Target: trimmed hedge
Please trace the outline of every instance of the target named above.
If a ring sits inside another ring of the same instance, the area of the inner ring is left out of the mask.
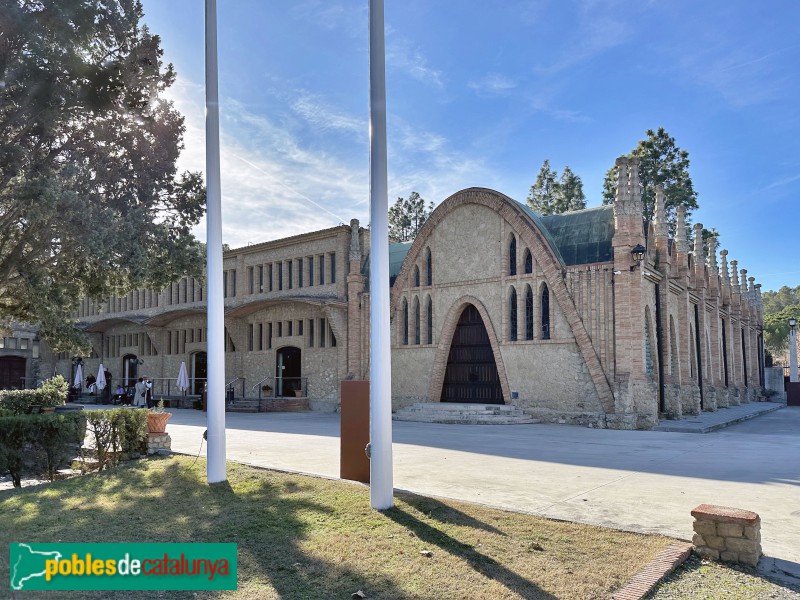
[[[67,397],[68,384],[61,374],[43,382],[39,388],[32,390],[6,390],[0,391],[0,409],[9,410],[18,415],[30,413],[31,406],[38,405],[44,407],[53,407],[63,405]]]
[[[84,439],[85,429],[83,417],[79,411],[73,413],[30,415],[19,415],[0,417],[0,473],[10,472],[14,487],[21,487],[21,478],[27,464],[33,463],[32,468],[37,473],[47,473],[52,482],[55,472],[70,456],[78,453]]]
[[[120,408],[110,410],[76,411],[48,414],[0,416],[0,474],[10,471],[14,487],[21,487],[22,473],[27,470],[37,473],[46,473],[52,481],[58,468],[82,452],[83,443],[87,433],[91,434],[88,441],[96,455],[99,470],[115,465],[121,460],[147,453],[147,436],[146,411]]]

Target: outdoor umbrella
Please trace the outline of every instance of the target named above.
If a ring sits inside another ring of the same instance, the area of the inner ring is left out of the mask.
[[[73,386],[77,388],[82,388],[83,378],[82,369],[82,365],[78,364],[76,368],[74,381],[73,382]]]
[[[187,368],[185,362],[181,362],[179,373],[177,380],[177,386],[180,391],[186,391],[189,387],[189,381],[188,377]]]
[[[99,371],[96,380],[95,385],[97,390],[103,390],[106,386],[107,383],[105,377],[105,372],[104,365],[101,363],[99,367]]]

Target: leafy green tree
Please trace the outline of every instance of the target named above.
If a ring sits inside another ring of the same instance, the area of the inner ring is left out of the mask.
[[[646,130],[646,139],[640,141],[630,156],[639,158],[639,176],[641,185],[645,219],[649,222],[653,217],[655,201],[655,186],[661,184],[664,189],[667,218],[673,234],[675,222],[677,206],[682,205],[687,209],[687,222],[691,211],[698,208],[697,197],[689,172],[689,162],[688,152],[679,148],[672,137],[662,127],[656,131]],[[603,186],[603,204],[613,204],[616,192],[617,169],[615,165],[606,174]]]
[[[426,206],[423,198],[416,192],[412,192],[407,199],[399,197],[393,206],[389,208],[389,235],[391,239],[400,242],[412,241],[416,236],[433,210],[434,206],[432,201]]]
[[[790,317],[800,320],[800,286],[793,288],[784,285],[777,291],[767,291],[762,294],[762,299],[764,310],[764,344],[774,357],[785,352],[788,348],[788,340],[789,330],[788,321]]]
[[[586,205],[582,182],[567,165],[559,179],[557,172],[550,167],[549,160],[545,159],[535,182],[531,187],[527,199],[528,206],[538,213],[544,215],[556,214],[583,209]]]
[[[39,323],[42,334],[57,351],[87,349],[86,339],[74,330],[71,315],[82,296],[100,299],[143,286],[160,288],[181,274],[199,274],[203,264],[201,248],[189,231],[204,213],[205,192],[200,173],[177,174],[175,164],[183,145],[184,121],[173,105],[160,96],[176,79],[172,65],[163,65],[159,38],[139,23],[144,13],[139,0],[108,0],[100,3],[81,0],[5,0],[0,15],[0,290],[0,319]]]

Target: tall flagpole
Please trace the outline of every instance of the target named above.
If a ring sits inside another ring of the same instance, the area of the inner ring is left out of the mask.
[[[207,483],[226,481],[226,455],[224,389],[225,381],[224,336],[224,303],[222,285],[223,279],[219,126],[217,46],[216,0],[206,0],[205,38],[206,62],[206,131],[207,233],[207,324],[208,328],[207,343],[207,439],[208,443],[207,460]]]
[[[369,11],[370,52],[369,57],[370,79],[370,341],[370,502],[372,507],[379,510],[391,508],[393,503],[390,328],[388,228],[388,201],[384,20],[383,0],[370,0]]]

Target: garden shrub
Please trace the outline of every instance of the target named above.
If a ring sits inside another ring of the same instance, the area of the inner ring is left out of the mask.
[[[35,417],[28,415],[16,415],[5,417],[0,417],[0,472],[10,472],[14,487],[21,487],[21,480],[26,452],[26,447],[32,435]]]
[[[65,459],[77,455],[83,442],[85,430],[85,418],[80,411],[66,413],[38,415],[33,416],[33,429],[31,433],[32,440],[42,451],[44,459],[44,465],[50,481],[54,480],[56,470],[64,463]]]
[[[43,382],[39,388],[31,390],[6,390],[0,391],[0,409],[9,410],[18,415],[30,413],[31,406],[38,405],[44,407],[59,406],[65,403],[67,395],[67,382],[60,374]]]
[[[84,411],[88,431],[92,434],[99,469],[103,469],[117,464],[122,458],[146,452],[147,442],[146,411],[118,408],[120,409]]]

